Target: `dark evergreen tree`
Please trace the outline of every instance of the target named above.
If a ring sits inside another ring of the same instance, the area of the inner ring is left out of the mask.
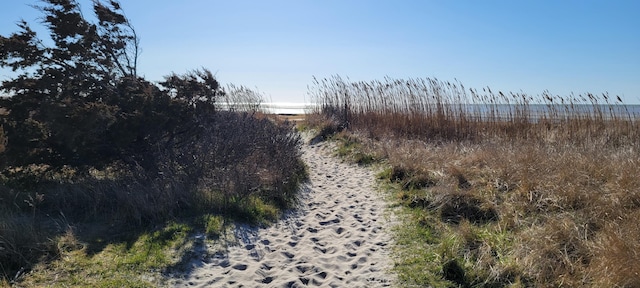
[[[193,113],[211,113],[214,109],[215,98],[223,92],[212,73],[205,69],[194,71],[182,76],[173,74],[167,77],[160,87],[137,76],[139,40],[133,27],[116,1],[93,1],[93,9],[98,23],[89,22],[83,15],[78,2],[74,0],[45,0],[41,6],[35,6],[44,14],[43,22],[50,34],[46,42],[24,21],[18,23],[19,31],[7,37],[0,36],[0,67],[10,67],[17,75],[1,84],[0,90],[12,96],[0,99],[0,106],[9,112],[0,119],[8,139],[3,163],[11,165],[42,163],[53,166],[70,165],[78,166],[89,165],[99,166],[119,160],[154,169],[149,153],[162,142],[170,146],[182,137],[196,133],[198,117]]]

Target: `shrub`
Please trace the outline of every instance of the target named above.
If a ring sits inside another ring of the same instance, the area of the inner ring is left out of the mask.
[[[51,219],[62,219],[73,222],[97,221],[138,226],[160,223],[184,214],[237,212],[229,203],[249,203],[244,211],[274,219],[279,211],[292,205],[298,185],[305,177],[304,166],[300,160],[300,136],[289,126],[254,117],[255,110],[250,107],[227,109],[218,103],[220,97],[229,101],[260,101],[260,94],[242,87],[229,86],[233,93],[228,96],[210,71],[204,68],[179,75],[172,73],[157,85],[137,76],[138,37],[117,1],[93,1],[97,24],[85,19],[76,0],[45,0],[39,9],[51,39],[43,42],[24,20],[18,24],[20,30],[8,37],[0,36],[0,67],[10,68],[22,74],[1,83],[0,90],[12,96],[0,98],[0,204],[4,214],[0,224],[8,228],[0,230],[0,263],[8,263],[0,273],[9,278],[20,267],[27,268],[48,251],[48,241],[61,231],[37,230],[17,238],[13,226],[38,227]]]

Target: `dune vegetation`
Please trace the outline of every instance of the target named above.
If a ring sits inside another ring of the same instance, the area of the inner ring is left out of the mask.
[[[379,181],[402,210],[402,221],[396,229],[395,268],[403,287],[634,287],[640,286],[640,227],[636,224],[640,211],[640,137],[637,116],[617,98],[604,94],[557,96],[547,92],[534,97],[520,93],[506,93],[484,88],[480,91],[466,88],[459,82],[445,82],[434,79],[385,79],[381,81],[353,82],[337,77],[316,80],[308,92],[318,107],[307,119],[321,131],[319,137],[339,139],[339,154],[359,163],[380,165]]]
[[[211,72],[204,68],[181,74],[172,73],[156,84],[137,75],[139,38],[117,1],[93,1],[92,21],[84,17],[76,0],[43,0],[38,7],[48,35],[43,38],[24,21],[18,22],[18,32],[0,38],[0,67],[12,69],[15,75],[0,84],[0,115],[0,286],[155,287],[164,283],[162,278],[192,259],[195,242],[221,236],[233,222],[270,223],[295,204],[299,185],[307,176],[300,155],[301,138],[289,122],[269,119],[254,104],[263,100],[260,94],[242,86],[221,85]],[[403,214],[395,232],[395,271],[402,286],[413,287],[635,287],[640,286],[640,226],[636,223],[640,213],[640,127],[634,110],[607,93],[558,96],[547,92],[537,95],[465,88],[460,82],[445,82],[434,79],[394,79],[354,82],[337,77],[314,80],[308,91],[317,108],[306,117],[309,125],[319,128],[316,140],[332,138],[339,141],[338,154],[362,165],[378,165],[380,184]]]
[[[0,66],[14,70],[15,76],[1,83],[0,90],[6,97],[0,97],[0,284],[21,286],[156,287],[162,274],[189,260],[195,234],[216,238],[235,221],[259,224],[277,220],[282,211],[295,203],[298,185],[307,176],[300,156],[301,139],[288,123],[277,123],[261,115],[253,103],[261,102],[261,95],[245,87],[229,85],[224,88],[209,70],[203,68],[180,75],[172,73],[159,83],[153,83],[136,74],[139,39],[117,1],[93,1],[94,22],[85,19],[77,1],[69,0],[41,1],[42,22],[49,33],[44,39],[24,21],[18,23],[19,31],[7,36],[0,36]]]

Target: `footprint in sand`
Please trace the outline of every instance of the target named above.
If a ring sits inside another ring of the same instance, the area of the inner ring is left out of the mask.
[[[375,190],[373,173],[365,168],[344,163],[331,156],[331,143],[320,143],[313,146],[304,145],[302,157],[310,168],[310,182],[303,192],[300,208],[269,228],[254,228],[237,237],[242,245],[231,245],[221,250],[212,251],[203,259],[195,259],[186,273],[168,280],[169,286],[182,287],[392,287],[396,277],[388,271],[392,268],[389,245],[391,238],[387,231],[391,224],[384,210],[387,205]]]

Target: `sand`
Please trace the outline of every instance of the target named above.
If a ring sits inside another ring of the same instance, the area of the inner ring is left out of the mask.
[[[314,145],[304,145],[302,157],[309,167],[310,181],[303,189],[300,206],[274,225],[266,228],[239,226],[234,229],[236,245],[228,245],[221,249],[215,245],[207,245],[198,258],[192,261],[186,272],[170,281],[170,286],[178,287],[391,287],[397,278],[389,271],[393,264],[390,254],[391,239],[390,229],[393,218],[383,197],[374,187],[374,173],[368,168],[345,163],[331,156],[331,143],[322,142]]]

